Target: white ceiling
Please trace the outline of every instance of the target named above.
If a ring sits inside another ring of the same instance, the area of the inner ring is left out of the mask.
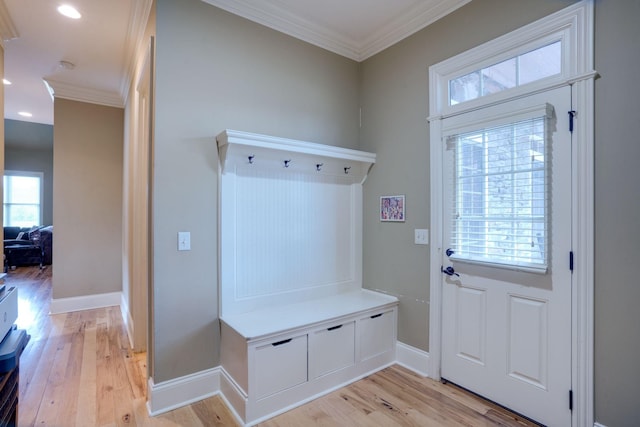
[[[56,9],[63,1],[39,0],[0,0],[0,34],[4,40],[5,56],[5,77],[13,83],[5,88],[5,118],[53,125],[53,104],[43,80],[47,81],[59,97],[114,106],[123,106],[130,74],[132,54],[141,39],[152,0],[68,0],[84,16],[79,20],[72,20],[59,14]],[[472,0],[202,0],[208,3],[357,61],[365,59],[421,29]],[[75,69],[65,69],[58,64],[63,60],[75,63]],[[18,111],[30,111],[34,117],[26,118],[18,115]]]
[[[47,81],[54,90],[57,96],[113,106],[122,106],[131,66],[130,55],[143,30],[143,15],[148,12],[150,2],[145,0],[69,0],[83,16],[77,21],[58,14],[57,7],[63,2],[47,0],[0,0],[0,22],[5,52],[4,77],[13,83],[5,86],[5,118],[53,125],[53,102],[43,81]],[[63,69],[59,64],[62,60],[76,64],[73,70]],[[34,115],[30,119],[18,115],[18,111],[28,111]]]

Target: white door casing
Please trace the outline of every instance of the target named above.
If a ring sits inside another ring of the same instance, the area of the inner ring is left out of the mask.
[[[573,392],[573,410],[571,414],[571,424],[577,426],[592,426],[594,416],[593,395],[593,325],[594,193],[594,128],[594,80],[597,74],[593,69],[593,1],[585,0],[510,33],[433,66],[429,70],[430,98],[430,163],[432,244],[430,249],[431,269],[430,275],[429,376],[440,380],[442,341],[442,274],[440,270],[445,248],[443,241],[443,166],[444,144],[432,143],[442,139],[442,120],[451,116],[560,87],[571,86],[572,109],[576,111],[573,133],[571,183],[571,246],[574,255],[573,288],[570,313],[571,333],[571,385]],[[561,75],[481,99],[456,105],[448,105],[448,79],[513,56],[531,49],[554,38],[562,41],[563,66]]]
[[[472,122],[486,122],[487,117],[504,117],[507,122],[516,122],[515,116],[545,114],[550,115],[545,120],[548,137],[545,152],[536,154],[549,162],[547,184],[550,195],[548,202],[550,253],[546,268],[535,271],[531,268],[504,266],[476,262],[470,263],[445,253],[440,265],[453,267],[456,274],[449,276],[442,274],[442,377],[547,425],[571,425],[571,413],[568,401],[571,384],[571,273],[568,262],[571,246],[571,137],[567,112],[571,109],[570,87],[566,86],[502,104],[469,112],[443,120],[443,130]],[[455,144],[447,141],[444,152],[443,242],[446,248],[451,242],[455,188]],[[492,211],[503,210],[499,202],[493,201]],[[494,148],[492,158],[501,153]],[[509,211],[512,206],[508,202],[504,207]]]

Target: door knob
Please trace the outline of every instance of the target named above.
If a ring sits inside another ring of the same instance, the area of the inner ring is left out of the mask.
[[[459,274],[455,272],[454,268],[451,266],[449,266],[445,268],[443,267],[441,267],[441,271],[445,274],[449,276],[454,276],[454,275],[459,277]]]

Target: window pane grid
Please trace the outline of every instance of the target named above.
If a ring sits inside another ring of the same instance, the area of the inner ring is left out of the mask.
[[[549,77],[559,75],[562,71],[562,41],[557,41],[503,61],[449,80],[449,105],[454,105],[488,95],[517,87]]]
[[[41,190],[42,182],[42,177],[27,173],[21,174],[13,172],[12,174],[4,176],[4,226],[13,226],[28,227],[41,225],[41,200],[42,194]]]
[[[454,192],[451,242],[457,259],[513,265],[535,266],[546,268],[547,260],[547,208],[548,202],[546,149],[545,138],[545,116],[500,126],[454,136],[455,145]]]

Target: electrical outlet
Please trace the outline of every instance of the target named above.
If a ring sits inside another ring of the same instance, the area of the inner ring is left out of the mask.
[[[190,232],[178,232],[178,250],[181,251],[188,251],[191,249],[190,246]]]
[[[414,232],[414,243],[418,245],[428,245],[429,239],[429,234],[428,229],[415,229]]]

